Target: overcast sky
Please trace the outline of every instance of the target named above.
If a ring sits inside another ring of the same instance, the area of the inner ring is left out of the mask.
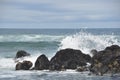
[[[120,0],[0,0],[0,28],[84,28],[82,27],[89,28],[113,28],[115,27],[120,28]]]

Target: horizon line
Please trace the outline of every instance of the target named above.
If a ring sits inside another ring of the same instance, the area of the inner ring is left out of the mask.
[[[12,28],[5,27],[7,28],[3,28],[1,27],[0,29],[110,29],[114,28],[112,29],[116,28],[120,28],[120,27],[109,27],[111,28],[107,27],[103,28],[104,27],[88,27],[90,28],[86,27],[76,28],[14,28],[10,27]]]

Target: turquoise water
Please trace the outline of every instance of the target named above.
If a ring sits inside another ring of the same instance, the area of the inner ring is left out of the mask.
[[[15,68],[14,58],[18,50],[24,50],[30,53],[32,55],[29,57],[24,58],[24,60],[29,60],[33,62],[34,63],[37,57],[42,54],[46,54],[49,59],[55,54],[57,50],[68,48],[79,49],[86,54],[90,54],[90,50],[93,49],[101,50],[105,48],[107,46],[114,44],[120,45],[120,28],[109,28],[107,29],[0,29],[0,73],[0,80],[119,80],[120,78],[120,76],[118,75],[113,76],[115,77],[110,77],[110,75],[102,76],[96,76],[94,75],[88,76],[88,73],[79,73],[74,71],[58,72],[40,71],[16,71],[14,70]]]

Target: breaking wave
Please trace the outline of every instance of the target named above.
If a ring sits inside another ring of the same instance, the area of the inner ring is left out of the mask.
[[[118,35],[110,34],[112,35],[94,35],[90,33],[84,32],[80,31],[82,32],[76,33],[76,34],[65,37],[61,42],[59,49],[63,49],[68,48],[78,49],[82,51],[87,54],[91,53],[90,52],[90,50],[94,49],[99,50],[103,49],[108,46],[115,44],[120,45],[120,36]]]
[[[34,42],[47,41],[49,42],[54,41],[59,41],[65,36],[59,35],[60,36],[50,35],[46,35],[32,34],[27,34],[23,35],[0,35],[0,42]]]

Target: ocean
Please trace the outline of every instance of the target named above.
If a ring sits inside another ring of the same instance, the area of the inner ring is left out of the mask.
[[[116,44],[120,46],[120,28],[89,28],[82,29],[84,28],[81,29],[0,29],[0,80],[120,80],[120,74],[117,74],[112,77],[108,74],[104,75],[105,76],[88,75],[89,72],[77,72],[73,70],[61,71],[49,71],[45,70],[39,71],[33,70],[35,71],[25,71],[21,70],[19,71],[15,71],[15,67],[16,63],[14,61],[15,56],[18,50],[24,50],[31,54],[31,56],[29,57],[25,57],[24,60],[28,60],[33,62],[33,65],[39,55],[44,54],[49,58],[49,60],[53,57],[58,50],[68,48],[78,49],[82,51],[83,53],[91,55],[90,52],[90,50],[95,49],[99,51],[99,50],[103,50],[104,48],[113,44]]]

